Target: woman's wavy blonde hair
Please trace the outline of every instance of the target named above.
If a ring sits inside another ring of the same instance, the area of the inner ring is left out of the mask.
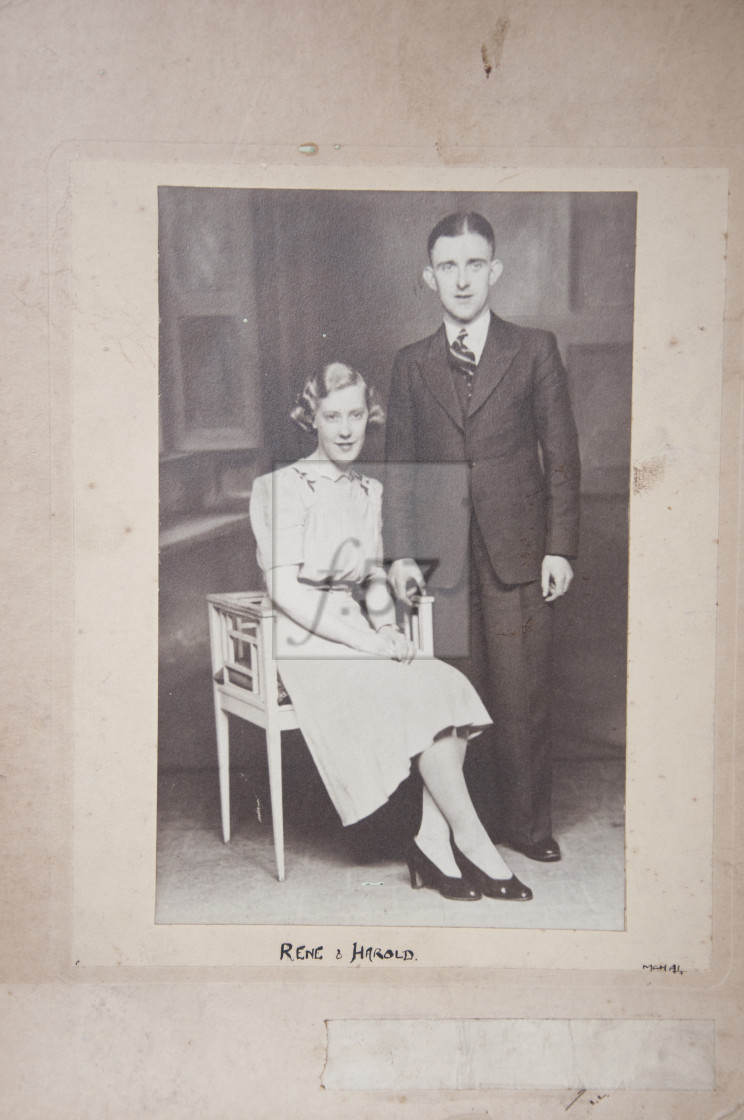
[[[368,425],[377,425],[383,423],[385,418],[384,410],[377,400],[375,392],[360,373],[347,364],[340,362],[332,362],[324,367],[321,372],[308,378],[296,399],[295,405],[290,414],[292,420],[303,430],[307,432],[313,431],[313,423],[319,402],[335,391],[354,385],[364,386],[368,415]]]

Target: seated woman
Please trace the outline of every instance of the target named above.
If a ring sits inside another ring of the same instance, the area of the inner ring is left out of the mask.
[[[418,658],[415,647],[397,627],[395,607],[382,566],[381,521],[381,483],[352,469],[364,443],[367,425],[381,422],[384,416],[361,375],[338,361],[307,381],[291,417],[304,429],[317,434],[317,449],[307,457],[256,480],[251,499],[251,520],[258,546],[258,557],[276,613],[274,652],[301,729],[322,778],[344,825],[361,820],[385,803],[410,770],[411,760],[416,758],[423,783],[422,823],[407,853],[412,887],[429,886],[451,899],[531,899],[531,891],[512,875],[475,812],[462,773],[467,741],[492,721],[467,678],[439,660]]]

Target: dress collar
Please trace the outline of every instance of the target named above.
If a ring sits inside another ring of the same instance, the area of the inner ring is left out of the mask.
[[[362,476],[353,468],[347,471],[343,471],[335,464],[329,460],[306,457],[294,464],[300,469],[307,469],[317,477],[323,477],[335,482],[341,479],[354,480],[359,480]]]

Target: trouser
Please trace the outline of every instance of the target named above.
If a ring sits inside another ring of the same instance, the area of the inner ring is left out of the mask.
[[[539,581],[513,585],[502,584],[492,567],[477,521],[471,518],[469,592],[469,655],[445,658],[467,675],[483,698],[495,726],[470,742],[464,772],[477,811],[494,838],[509,838],[528,845],[542,841],[551,836],[551,790],[550,701],[551,682],[552,606],[544,602]],[[457,593],[436,592],[435,617],[453,615]]]

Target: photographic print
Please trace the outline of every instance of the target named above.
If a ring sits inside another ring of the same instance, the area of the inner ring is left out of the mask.
[[[427,191],[235,189],[162,185],[158,190],[161,420],[157,923],[282,925],[433,926],[621,930],[625,927],[624,832],[630,438],[637,195],[632,191]],[[366,620],[358,634],[336,631],[324,615],[299,623],[306,601],[277,607],[266,586],[285,564],[311,602],[345,603]],[[396,563],[408,557],[418,561],[425,601],[415,608],[411,635],[404,589],[394,590]],[[277,615],[313,640],[302,654],[275,650]],[[437,660],[408,659],[420,611]],[[356,521],[339,504],[339,482],[354,493]],[[335,404],[363,407],[364,419],[337,415]],[[299,518],[301,544],[286,541]],[[461,857],[458,834],[477,861]],[[338,556],[351,538],[355,556]]]

